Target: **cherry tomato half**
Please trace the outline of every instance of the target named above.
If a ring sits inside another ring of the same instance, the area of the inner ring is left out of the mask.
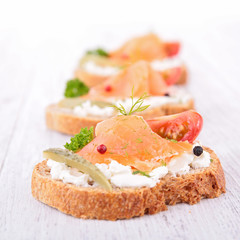
[[[190,111],[183,112],[178,114],[160,117],[149,120],[147,120],[147,122],[153,131],[157,133],[159,135],[164,138],[173,139],[179,141],[186,141],[192,142],[196,139],[200,132],[202,128],[203,122],[202,116],[198,113],[192,110],[188,110]]]
[[[180,50],[180,43],[178,42],[167,42],[169,43],[165,43],[165,48],[168,56],[171,57],[172,57],[178,54]]]
[[[170,86],[176,84],[180,78],[182,73],[182,68],[180,67],[176,67],[174,68],[173,68],[166,70],[163,72],[162,71],[162,75],[167,85]]]

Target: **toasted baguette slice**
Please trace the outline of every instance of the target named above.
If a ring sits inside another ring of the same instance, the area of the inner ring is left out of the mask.
[[[144,187],[135,189],[131,188],[115,188],[111,193],[101,188],[90,188],[78,187],[72,184],[66,184],[59,180],[53,180],[50,174],[50,170],[47,165],[46,160],[36,165],[33,171],[32,178],[32,195],[38,200],[65,213],[79,218],[102,219],[109,220],[126,219],[147,214],[154,214],[167,209],[167,205],[174,205],[177,203],[183,202],[191,204],[195,204],[203,198],[214,198],[225,192],[225,179],[223,170],[220,162],[215,153],[210,148],[205,148],[211,155],[212,161],[209,167],[195,170],[191,170],[188,174],[176,177],[168,175],[162,179],[155,187],[151,188]]]
[[[72,135],[79,133],[82,127],[91,127],[91,126],[95,127],[97,123],[99,123],[107,118],[102,118],[93,116],[85,117],[80,117],[74,114],[70,109],[66,109],[58,107],[57,104],[51,104],[46,109],[46,123],[48,128],[54,130],[67,134]],[[187,103],[181,104],[166,104],[159,107],[147,110],[142,115],[145,119],[149,119],[160,116],[173,114],[178,113],[192,109],[194,109],[194,104],[193,100],[189,100]]]
[[[105,81],[110,76],[103,76],[92,74],[87,72],[83,69],[82,68],[78,68],[75,72],[75,77],[79,79],[85,83],[88,87],[92,87]],[[181,66],[182,71],[180,76],[176,83],[182,85],[187,83],[187,80],[188,76],[186,67],[183,63]]]

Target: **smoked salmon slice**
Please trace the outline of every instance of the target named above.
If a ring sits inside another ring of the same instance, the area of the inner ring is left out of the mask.
[[[121,59],[130,62],[135,62],[139,60],[154,61],[152,60],[158,59],[162,59],[167,57],[171,57],[175,55],[179,52],[180,46],[181,45],[177,42],[164,42],[160,39],[159,39],[157,35],[151,33],[143,36],[138,37],[131,39],[128,41],[121,47],[115,51],[111,52],[110,55],[111,58]]]
[[[143,36],[142,36],[131,39],[128,41],[121,47],[115,51],[110,52],[108,57],[97,56],[93,55],[87,55],[83,57],[80,63],[80,68],[75,71],[75,76],[85,83],[90,87],[96,86],[96,85],[101,83],[108,79],[111,74],[108,76],[103,76],[86,71],[84,67],[86,63],[90,62],[94,62],[97,66],[104,67],[115,67],[116,69],[120,68],[125,67],[130,64],[143,60],[149,62],[156,60],[161,60],[168,57],[172,57],[178,54],[180,47],[180,42],[163,42],[157,35],[153,34],[148,34]],[[166,79],[166,75],[169,75],[169,71],[165,70],[157,73],[162,76],[158,78],[162,78],[166,81],[168,85],[176,83],[180,76],[176,75],[174,79],[172,75],[171,75],[170,79]]]
[[[122,70],[121,72],[109,78],[102,83],[95,86],[91,88],[88,94],[84,98],[96,99],[110,97],[117,97],[126,98],[131,96],[133,91],[133,97],[139,97],[146,93],[150,95],[162,95],[165,93],[167,86],[160,73],[156,72],[151,68],[149,63],[145,61],[139,61]]]
[[[192,145],[186,141],[187,142],[172,142],[161,137],[153,132],[145,120],[140,116],[124,116],[120,115],[106,120],[98,124],[95,130],[96,137],[82,149],[78,153],[78,154],[94,164],[97,163],[104,163],[108,164],[112,159],[124,165],[130,166],[142,171],[150,171],[169,162],[173,156],[179,155],[186,151],[191,151]],[[102,144],[106,145],[107,150],[103,155],[97,151],[97,147]]]
[[[88,87],[92,87],[105,81],[108,77],[94,74],[92,74],[82,69],[77,69],[75,72],[75,76],[86,84]]]

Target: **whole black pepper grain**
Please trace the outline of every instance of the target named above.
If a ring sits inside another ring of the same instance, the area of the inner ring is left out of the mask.
[[[195,146],[193,149],[193,151],[194,155],[199,156],[203,153],[203,148],[200,146]]]

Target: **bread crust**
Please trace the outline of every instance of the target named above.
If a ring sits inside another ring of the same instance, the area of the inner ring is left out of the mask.
[[[69,110],[58,107],[57,104],[51,104],[46,109],[46,124],[49,129],[55,130],[66,134],[73,135],[79,133],[82,127],[89,127],[93,126],[94,128],[100,122],[107,118],[91,117],[92,116],[86,117],[80,117],[74,114]],[[174,114],[189,110],[194,108],[194,103],[192,99],[185,104],[165,104],[160,107],[151,109],[146,111],[144,115],[142,115],[145,119],[149,119],[160,116]]]
[[[151,188],[144,187],[135,189],[130,188],[114,189],[111,193],[101,188],[90,188],[78,187],[72,184],[66,184],[59,180],[53,180],[50,174],[50,170],[47,165],[46,160],[36,165],[33,171],[32,178],[32,195],[38,200],[65,213],[79,218],[90,219],[103,219],[107,220],[128,219],[134,217],[141,216],[145,214],[154,214],[167,209],[167,205],[173,205],[182,202],[193,204],[197,203],[203,198],[214,198],[225,192],[225,179],[223,170],[220,162],[215,153],[210,148],[204,148],[210,153],[213,160],[209,167],[195,170],[183,176],[175,177],[168,175],[159,182],[155,187]]]

